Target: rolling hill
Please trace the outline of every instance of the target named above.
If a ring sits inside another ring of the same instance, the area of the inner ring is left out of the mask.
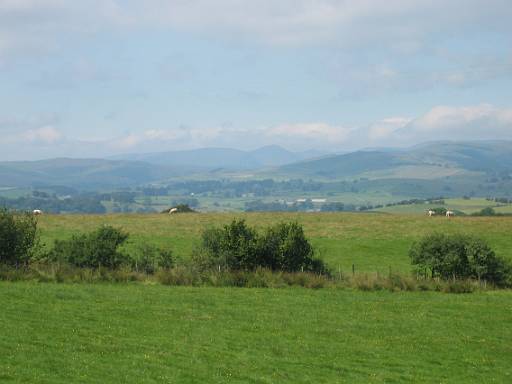
[[[126,155],[127,159],[80,159],[60,158],[37,161],[13,162],[0,162],[0,187],[33,187],[59,185],[85,189],[116,188],[152,183],[163,183],[182,178],[193,179],[246,178],[307,179],[326,181],[367,180],[378,183],[379,189],[389,190],[400,194],[400,189],[411,191],[425,189],[425,181],[434,180],[445,183],[440,187],[431,183],[432,192],[440,188],[450,189],[446,182],[448,178],[459,185],[458,191],[483,189],[477,187],[487,179],[497,176],[509,183],[512,166],[512,142],[508,141],[476,142],[442,142],[428,143],[404,149],[374,149],[321,157],[311,160],[303,160],[314,153],[293,153],[276,146],[266,147],[249,152],[232,149],[207,148],[198,150],[135,155]],[[498,187],[504,191],[508,188],[508,184]]]
[[[319,159],[300,162],[275,168],[266,176],[283,177],[296,177],[333,180],[364,177],[370,179],[394,178],[419,179],[432,179],[457,175],[471,175],[477,173],[489,173],[510,172],[512,168],[512,141],[490,141],[488,142],[432,142],[405,149],[363,150],[346,154],[330,156]]]
[[[185,169],[177,167],[165,167],[142,162],[96,159],[82,159],[58,158],[38,161],[14,162],[0,162],[0,186],[8,186],[23,187],[61,185],[89,189],[129,186],[150,182],[184,174]]]
[[[207,171],[222,169],[230,171],[254,169],[262,168],[272,166],[279,166],[304,160],[320,156],[325,153],[318,151],[296,152],[289,151],[277,145],[262,147],[252,151],[246,151],[228,148],[203,148],[191,150],[138,154],[132,154],[120,155],[112,158],[117,160],[142,161],[153,164],[169,166],[167,165],[186,167],[192,169]]]

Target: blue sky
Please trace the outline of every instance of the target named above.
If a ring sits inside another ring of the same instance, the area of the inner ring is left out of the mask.
[[[221,146],[248,149],[275,143],[291,150],[321,149],[329,152],[379,146],[405,146],[431,140],[512,139],[512,2],[500,0],[403,1],[265,0],[256,1],[226,0],[67,1],[63,0],[0,0],[0,160],[36,159],[60,156],[92,157],[131,152],[145,152]]]

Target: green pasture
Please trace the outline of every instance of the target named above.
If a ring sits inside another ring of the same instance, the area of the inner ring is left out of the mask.
[[[400,215],[379,213],[198,213],[173,215],[159,214],[62,215],[43,215],[38,219],[42,242],[49,248],[54,240],[69,238],[72,234],[92,230],[103,224],[108,224],[120,227],[130,233],[129,243],[125,246],[128,250],[138,244],[145,243],[171,248],[176,257],[187,259],[199,241],[202,230],[208,227],[227,224],[234,218],[245,218],[248,224],[261,228],[282,221],[296,221],[303,225],[307,237],[311,240],[319,255],[334,269],[349,273],[355,264],[356,271],[380,272],[397,271],[406,272],[410,270],[408,250],[412,243],[423,235],[436,231],[447,233],[463,233],[474,234],[486,239],[499,255],[512,259],[512,217],[457,217],[450,219],[443,217],[428,217],[423,215],[405,214]]]
[[[461,199],[463,198],[457,199],[444,199],[445,204],[417,204],[399,205],[377,209],[378,212],[395,213],[425,214],[429,208],[442,207],[452,210],[462,211],[467,214],[477,212],[486,207],[493,207],[496,212],[507,213],[512,213],[512,204],[500,204],[493,201],[489,201],[483,198]]]
[[[1,282],[0,287],[0,325],[0,382],[7,383],[409,383],[506,383],[512,382],[512,295],[510,291],[496,291],[461,295],[425,292],[410,293],[366,292],[331,289],[312,290],[295,288],[284,289],[194,288],[141,285],[11,283]]]

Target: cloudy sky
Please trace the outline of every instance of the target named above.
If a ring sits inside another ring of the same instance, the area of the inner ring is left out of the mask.
[[[318,149],[336,151],[379,146],[403,146],[430,140],[512,139],[512,4],[510,0],[149,0],[0,0],[0,160],[35,159],[60,156],[88,157],[122,153],[187,149],[202,147],[229,147],[249,149],[276,143],[292,150]]]

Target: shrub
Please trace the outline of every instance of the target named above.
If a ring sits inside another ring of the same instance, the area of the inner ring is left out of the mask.
[[[430,209],[434,211],[436,215],[443,216],[446,214],[447,210],[445,207],[436,207],[434,208]]]
[[[138,272],[143,272],[149,274],[153,274],[158,269],[171,269],[174,263],[171,251],[158,248],[149,244],[141,244],[136,250],[134,254],[130,255],[130,262],[132,269]]]
[[[200,250],[194,259],[202,267],[213,267],[218,266],[233,269],[254,269],[258,264],[257,233],[246,225],[244,220],[233,220],[230,224],[226,225],[222,228],[211,228],[204,231],[202,235]]]
[[[178,204],[170,208],[164,210],[160,213],[171,213],[169,212],[173,209],[174,209],[178,210],[175,212],[180,213],[198,213],[187,204]]]
[[[448,235],[436,233],[428,235],[411,247],[409,253],[412,263],[418,270],[427,272],[433,277],[439,277],[443,279],[457,278],[462,279],[472,278],[485,280],[500,286],[511,284],[512,266],[504,260],[496,256],[494,252],[485,241],[468,235]]]
[[[314,250],[305,236],[302,227],[296,222],[290,223],[281,223],[268,228],[259,239],[259,256],[260,254],[259,266],[275,270],[279,270],[291,272],[296,271],[321,272],[325,272],[325,268],[319,259],[314,259]]]
[[[456,293],[460,294],[465,293],[470,293],[474,292],[477,288],[477,287],[474,282],[471,281],[466,279],[467,280],[461,280],[449,281],[442,287],[442,291],[446,293]]]
[[[27,265],[37,245],[38,240],[37,231],[37,222],[35,217],[28,213],[16,213],[0,207],[0,263],[11,265],[17,267],[23,265]]]
[[[487,207],[485,208],[484,208],[479,211],[472,214],[474,216],[496,216],[497,214],[495,210],[491,207]]]
[[[256,230],[247,226],[244,220],[233,220],[230,224],[220,228],[213,228],[205,230],[202,235],[201,245],[194,257],[195,264],[203,268],[213,268],[217,267],[235,270],[254,270],[258,268],[291,272],[296,271],[326,273],[327,269],[320,259],[314,259],[314,250],[305,236],[302,227],[296,223],[283,223],[267,228],[261,235]]]
[[[178,266],[171,269],[165,270],[164,269],[160,270],[155,274],[157,281],[164,285],[179,286],[186,286],[199,285],[201,281],[201,276],[195,270],[181,266]]]
[[[111,226],[104,226],[92,232],[87,234],[74,235],[70,240],[57,240],[53,248],[49,254],[49,259],[55,261],[66,262],[78,267],[96,268],[105,267],[114,269],[119,267],[125,261],[126,257],[118,251],[118,247],[124,243],[129,235],[118,229]]]

